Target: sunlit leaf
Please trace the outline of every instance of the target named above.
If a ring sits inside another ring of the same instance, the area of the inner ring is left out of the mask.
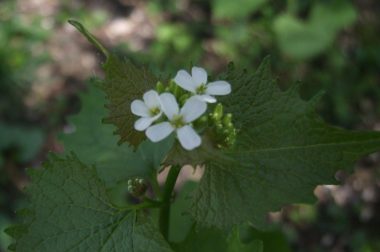
[[[205,160],[206,166],[205,173],[194,195],[193,207],[190,211],[199,224],[227,229],[248,221],[258,228],[264,229],[269,226],[266,220],[266,215],[271,211],[276,211],[286,205],[294,203],[312,203],[316,200],[312,192],[316,186],[322,184],[336,184],[335,173],[341,169],[351,171],[354,162],[364,155],[380,150],[380,132],[350,131],[328,125],[315,113],[315,107],[320,94],[307,102],[299,98],[297,84],[286,91],[280,91],[271,73],[268,60],[267,58],[255,74],[230,69],[224,77],[232,84],[233,90],[232,94],[224,99],[225,109],[234,114],[234,119],[239,128],[238,140],[234,149],[222,151],[210,150]]]
[[[169,246],[155,227],[144,214],[132,209],[121,210],[112,205],[107,196],[105,186],[98,178],[94,168],[84,165],[74,155],[63,159],[53,155],[44,165],[42,170],[30,172],[32,183],[27,189],[31,203],[29,207],[30,214],[23,225],[8,229],[8,233],[12,235],[17,239],[14,247],[16,251],[50,251],[139,251],[144,252],[171,251]]]

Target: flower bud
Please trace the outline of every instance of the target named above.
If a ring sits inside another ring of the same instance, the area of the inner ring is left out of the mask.
[[[172,80],[170,80],[169,83],[169,91],[174,94],[175,94],[175,92],[178,87],[174,81]]]
[[[190,97],[189,94],[185,94],[183,95],[179,98],[179,102],[181,105],[182,106],[185,104],[186,100]]]
[[[175,86],[172,91],[174,96],[177,98],[181,96],[182,93],[180,88],[178,87],[180,86],[175,85]]]
[[[165,91],[165,87],[162,82],[158,81],[156,85],[156,91],[159,93],[163,93]]]
[[[147,186],[144,179],[140,178],[132,178],[134,179],[129,179],[127,183],[128,185],[127,189],[130,194],[136,197],[139,197],[144,195],[147,189]]]
[[[229,113],[225,115],[223,119],[223,123],[225,126],[230,127],[229,125],[232,125],[233,128],[232,119],[232,115],[233,114]]]
[[[215,121],[220,121],[222,119],[223,115],[223,105],[220,103],[218,103],[215,107],[213,114],[213,116],[212,116]]]

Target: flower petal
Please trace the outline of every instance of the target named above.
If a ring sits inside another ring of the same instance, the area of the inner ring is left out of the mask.
[[[160,104],[159,95],[155,90],[151,90],[144,93],[143,98],[144,101],[146,105],[149,109],[156,108],[156,107],[160,108]]]
[[[158,142],[162,140],[171,134],[174,130],[173,126],[168,122],[164,122],[157,124],[150,127],[146,130],[146,136],[153,142]]]
[[[198,67],[192,67],[192,76],[193,80],[197,87],[203,84],[206,85],[207,81],[207,71],[206,73],[205,69]]]
[[[226,95],[230,93],[231,93],[231,86],[228,82],[224,81],[214,81],[216,82],[212,82],[207,85],[206,93],[212,95]]]
[[[144,117],[149,117],[150,115],[149,109],[148,108],[142,100],[134,100],[131,104],[131,110],[133,114]]]
[[[135,121],[134,128],[139,131],[143,131],[149,127],[152,123],[155,119],[156,120],[155,118],[147,117],[141,117],[143,118],[139,118],[136,122]]]
[[[201,145],[201,139],[200,137],[197,133],[191,126],[187,125],[178,129],[177,130],[177,134],[179,141],[184,149],[189,150],[191,150]]]
[[[166,116],[171,120],[175,114],[176,115],[179,114],[179,107],[177,102],[176,99],[173,94],[169,93],[164,93],[160,95],[160,97],[161,107]]]
[[[179,70],[181,71],[178,71],[176,76],[175,76],[174,80],[177,84],[178,85],[184,89],[193,93],[195,93],[196,86],[193,80],[193,79],[188,72],[184,70]]]
[[[193,96],[188,99],[182,108],[180,113],[183,117],[184,122],[189,123],[200,117],[203,113],[204,114],[207,108],[207,104],[195,96]]]
[[[198,99],[207,103],[215,103],[217,101],[215,97],[205,94],[203,95],[197,95],[193,96],[198,98]]]

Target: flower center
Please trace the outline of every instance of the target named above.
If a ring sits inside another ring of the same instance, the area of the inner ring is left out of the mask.
[[[159,107],[152,107],[154,108],[150,108],[149,113],[150,111],[150,114],[152,117],[155,116],[161,112],[159,111],[161,111]]]
[[[200,95],[205,93],[207,88],[206,89],[206,85],[204,84],[202,84],[196,88],[196,94],[200,94]]]
[[[184,126],[185,125],[185,121],[184,123],[182,115],[174,115],[173,118],[170,123],[171,123],[172,126],[176,128],[180,128]]]

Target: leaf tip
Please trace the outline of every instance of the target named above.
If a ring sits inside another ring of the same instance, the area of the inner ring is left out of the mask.
[[[110,54],[109,53],[107,49],[99,42],[97,38],[88,31],[83,25],[83,24],[78,21],[73,19],[69,19],[67,22],[76,28],[82,35],[86,37],[88,41],[92,44],[99,50],[108,58]]]

